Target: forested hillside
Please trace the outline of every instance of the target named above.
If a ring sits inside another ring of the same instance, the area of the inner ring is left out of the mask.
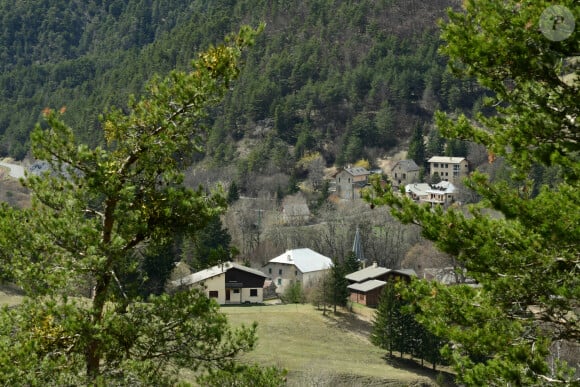
[[[394,0],[350,2],[346,1],[194,1],[190,2],[141,0],[41,1],[17,2],[2,0],[0,4],[0,105],[1,154],[24,158],[28,150],[28,135],[45,107],[66,107],[66,121],[81,132],[77,134],[81,140],[96,144],[102,137],[98,113],[110,106],[122,106],[129,93],[139,94],[144,80],[173,68],[183,68],[199,49],[219,40],[242,24],[266,22],[266,29],[246,59],[247,64],[235,89],[212,117],[207,153],[218,166],[235,161],[242,174],[288,172],[307,151],[320,151],[326,165],[340,165],[363,157],[374,158],[408,138],[413,127],[430,125],[434,109],[471,111],[480,93],[473,83],[457,81],[444,71],[446,62],[437,53],[439,43],[436,22],[455,1],[450,0],[424,1]],[[257,139],[262,146],[252,146],[239,152],[241,139]]]

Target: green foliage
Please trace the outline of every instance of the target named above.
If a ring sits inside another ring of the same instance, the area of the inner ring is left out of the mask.
[[[218,370],[213,372],[209,375],[198,378],[198,384],[211,387],[278,387],[286,385],[286,377],[287,371],[279,369],[275,367],[261,367],[257,365],[239,366],[232,371]]]
[[[155,77],[147,86],[146,96],[129,100],[129,110],[113,109],[103,116],[106,144],[92,148],[76,140],[72,130],[61,119],[62,112],[44,111],[47,129],[37,126],[32,136],[33,156],[50,164],[50,171],[22,181],[32,193],[32,208],[14,209],[4,205],[0,210],[0,240],[2,264],[29,297],[20,308],[0,311],[1,384],[94,385],[175,385],[179,366],[197,369],[234,368],[237,354],[252,349],[255,343],[255,326],[231,330],[215,303],[196,290],[169,295],[153,296],[143,301],[133,289],[133,273],[149,274],[147,254],[155,255],[153,248],[163,246],[179,232],[197,233],[226,208],[221,192],[211,193],[184,188],[181,168],[186,161],[178,158],[190,149],[201,149],[202,121],[209,107],[219,102],[240,72],[239,61],[243,49],[253,43],[257,32],[244,26],[238,35],[229,37],[226,44],[211,47],[199,55],[189,71],[173,71],[165,78]],[[168,259],[168,255],[160,254],[162,262]],[[91,297],[70,299],[70,295]]]
[[[184,3],[176,0],[161,2],[138,0],[116,1],[28,1],[24,3],[2,0],[0,27],[0,91],[0,153],[23,158],[29,149],[28,134],[45,106],[67,106],[67,122],[77,129],[75,136],[90,145],[103,144],[102,126],[98,114],[111,106],[124,107],[128,94],[141,95],[143,82],[155,73],[186,68],[196,48],[217,42],[226,32],[237,28],[242,22],[253,23],[265,22],[268,26],[263,36],[258,38],[256,49],[245,57],[248,64],[239,76],[240,87],[229,92],[220,107],[214,110],[207,123],[211,128],[206,154],[218,164],[230,163],[236,159],[234,142],[252,134],[257,124],[288,145],[295,145],[304,129],[312,136],[297,144],[325,151],[324,158],[332,163],[339,155],[336,149],[326,146],[339,138],[345,138],[344,150],[351,141],[352,162],[361,157],[363,148],[390,148],[412,131],[412,122],[431,116],[434,106],[447,106],[449,100],[460,109],[471,111],[471,104],[481,93],[467,82],[461,82],[444,73],[444,61],[437,55],[438,39],[434,33],[434,22],[452,1],[426,3],[407,14],[405,1],[373,2],[299,2],[291,6],[245,0]],[[418,104],[425,93],[429,103]],[[304,154],[304,149],[296,149],[296,155]],[[357,136],[346,134],[361,129]]]
[[[205,227],[192,236],[185,236],[186,239],[191,238],[191,243],[185,243],[186,247],[183,252],[183,260],[196,270],[201,270],[212,266],[220,262],[225,262],[231,260],[237,249],[230,246],[231,241],[231,237],[227,229],[223,228],[223,224],[219,216],[216,215],[211,217]]]
[[[227,197],[226,199],[228,204],[231,204],[235,202],[239,199],[240,195],[239,194],[239,189],[237,183],[234,181],[232,181],[229,186],[228,189]]]
[[[417,309],[417,319],[432,332],[453,343],[446,349],[461,383],[469,385],[536,385],[554,383],[577,383],[573,372],[551,347],[561,341],[577,342],[580,336],[578,309],[580,294],[577,271],[580,234],[580,171],[577,116],[579,109],[578,88],[580,31],[576,29],[568,39],[558,42],[546,38],[535,26],[549,2],[534,2],[523,7],[519,1],[465,1],[463,11],[450,13],[449,21],[443,25],[444,53],[450,57],[450,65],[456,74],[476,77],[479,83],[495,92],[491,101],[497,114],[477,117],[477,123],[462,115],[451,117],[438,112],[437,124],[444,135],[485,145],[491,155],[502,155],[513,169],[513,185],[490,182],[488,176],[474,172],[465,185],[482,196],[482,203],[469,207],[469,212],[453,209],[428,209],[375,184],[378,197],[375,204],[387,204],[401,221],[421,225],[423,236],[434,241],[439,249],[455,257],[466,270],[465,275],[481,284],[477,288],[461,285],[450,287],[415,280],[408,295]],[[540,188],[537,196],[532,196],[532,183],[525,179],[534,163],[561,169],[562,181]],[[574,1],[563,1],[563,5],[577,13]],[[501,216],[489,217],[489,208],[499,212]],[[555,360],[548,364],[549,353]]]
[[[442,362],[441,350],[444,344],[438,337],[431,333],[415,319],[415,314],[404,297],[406,285],[402,282],[396,283],[388,282],[382,292],[376,312],[373,318],[373,329],[371,335],[371,342],[376,345],[388,351],[391,357],[396,350],[402,356],[406,354],[431,362],[434,368]],[[412,298],[407,290],[406,296]]]
[[[287,286],[281,298],[286,303],[304,303],[305,299],[304,291],[303,290],[302,283],[295,281]]]
[[[408,158],[415,161],[419,166],[424,166],[426,161],[426,154],[425,143],[422,126],[420,124],[416,124],[414,129],[408,151]]]

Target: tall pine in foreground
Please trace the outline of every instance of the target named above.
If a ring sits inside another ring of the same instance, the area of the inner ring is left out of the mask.
[[[542,13],[553,3],[541,1],[533,2],[482,0],[463,2],[463,10],[449,13],[449,20],[442,25],[443,53],[448,56],[451,69],[458,75],[476,78],[481,85],[492,90],[495,96],[488,102],[498,114],[478,117],[476,123],[464,116],[450,117],[442,113],[437,113],[437,124],[444,136],[477,142],[488,149],[491,161],[502,156],[513,168],[519,186],[490,182],[486,175],[474,172],[466,181],[466,185],[484,198],[480,204],[469,206],[469,215],[462,209],[431,209],[414,203],[375,183],[378,198],[374,204],[390,205],[393,214],[403,222],[421,225],[423,236],[435,242],[438,248],[456,258],[466,268],[466,274],[481,285],[474,288],[463,285],[450,287],[416,280],[404,297],[414,303],[420,321],[431,331],[451,342],[447,350],[460,382],[467,385],[528,385],[578,383],[571,368],[577,358],[563,359],[553,348],[580,340],[579,312],[580,286],[578,268],[580,260],[580,161],[579,157],[580,63],[576,58],[580,50],[580,29],[576,27],[563,39],[554,39],[549,30],[545,35],[540,27]],[[536,197],[530,195],[532,183],[527,177],[533,162],[555,167],[560,173],[553,187],[544,186]],[[571,0],[559,2],[570,12],[560,20],[580,19],[577,5]],[[489,208],[501,213],[501,217],[489,217]]]
[[[149,83],[145,97],[130,100],[128,113],[113,109],[103,119],[107,144],[95,149],[76,142],[72,131],[62,120],[63,111],[44,110],[46,125],[37,127],[32,136],[33,156],[50,164],[50,173],[29,177],[23,182],[32,192],[33,205],[28,209],[0,208],[0,248],[2,262],[28,296],[18,308],[0,311],[0,385],[175,385],[180,368],[186,367],[203,373],[220,370],[256,375],[259,369],[237,365],[236,355],[252,349],[255,343],[255,326],[231,329],[216,303],[196,289],[171,295],[152,296],[145,300],[130,290],[125,280],[142,264],[139,252],[172,239],[177,231],[197,232],[226,207],[222,193],[207,194],[201,189],[195,191],[184,187],[179,156],[192,149],[201,150],[202,121],[208,107],[220,101],[238,74],[242,50],[253,42],[256,31],[244,27],[237,36],[232,36],[226,44],[212,47],[200,55],[189,72],[172,72],[165,78],[155,78]],[[78,298],[84,291],[88,298]]]

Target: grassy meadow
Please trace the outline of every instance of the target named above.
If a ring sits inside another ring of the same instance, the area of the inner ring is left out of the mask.
[[[312,305],[291,304],[287,305],[233,306],[222,307],[222,311],[227,315],[231,324],[235,326],[258,322],[258,343],[255,350],[243,356],[242,360],[261,364],[277,366],[288,370],[288,386],[437,386],[438,373],[418,366],[416,362],[409,359],[386,359],[384,351],[372,345],[368,339],[371,328],[370,318],[373,311],[360,305],[353,306],[355,313],[326,311],[326,315]],[[9,287],[0,287],[0,305],[17,305],[23,299],[20,293]],[[183,369],[182,377],[191,382],[195,381],[195,374]]]
[[[258,345],[254,351],[244,356],[245,359],[263,364],[274,365],[285,368],[289,371],[288,380],[290,386],[436,386],[437,373],[416,367],[414,362],[387,362],[384,351],[372,345],[368,339],[371,327],[367,316],[360,318],[355,314],[344,312],[335,314],[330,311],[324,316],[322,312],[311,305],[289,304],[291,305],[277,305],[226,307],[222,309],[228,316],[232,324],[250,324],[254,321],[258,322]]]

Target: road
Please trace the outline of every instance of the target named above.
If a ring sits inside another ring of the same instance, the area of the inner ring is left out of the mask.
[[[5,162],[4,161],[0,161],[0,166],[9,168],[10,172],[9,173],[10,176],[17,179],[22,178],[24,178],[25,174],[25,168],[22,166]]]

